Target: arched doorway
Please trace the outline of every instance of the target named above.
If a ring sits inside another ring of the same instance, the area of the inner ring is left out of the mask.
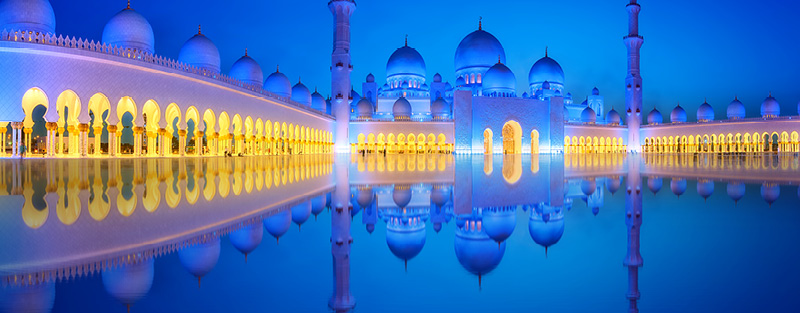
[[[538,154],[540,153],[539,144],[539,132],[535,129],[531,131],[531,154]]]
[[[493,138],[493,133],[491,129],[487,128],[484,132],[484,154],[491,154],[493,153],[492,149],[493,143],[492,144]]]
[[[514,121],[508,121],[503,127],[502,131],[503,145],[503,154],[520,154],[522,149],[521,148],[522,134],[520,125]]]

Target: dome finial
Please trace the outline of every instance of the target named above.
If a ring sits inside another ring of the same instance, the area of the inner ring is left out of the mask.
[[[303,77],[299,76],[298,81],[298,83],[302,83],[301,80],[301,78]]]
[[[545,53],[545,57],[548,57],[548,48],[550,47],[546,46]]]
[[[498,64],[502,64],[502,56],[500,55],[498,55]]]
[[[280,73],[279,63],[276,68],[276,73]]]
[[[246,48],[245,51],[245,56],[248,56],[248,48]]]
[[[198,26],[198,34],[201,35],[202,35],[202,27],[200,23]]]
[[[406,34],[405,37],[405,45],[407,48],[408,44],[408,34]]]
[[[769,91],[769,95],[767,96],[772,97],[771,91]]]
[[[482,16],[480,16],[479,19],[479,30],[482,30]]]
[[[735,95],[735,101],[738,101],[738,95],[739,94]]]
[[[127,3],[127,8],[126,9],[130,10],[131,9],[130,4],[130,0],[128,0]]]

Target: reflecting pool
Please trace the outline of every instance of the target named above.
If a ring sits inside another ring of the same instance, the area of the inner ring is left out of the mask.
[[[797,155],[607,155],[473,156],[433,155],[304,156],[217,158],[2,160],[0,167],[0,312],[609,312],[795,312],[800,305],[800,160]]]

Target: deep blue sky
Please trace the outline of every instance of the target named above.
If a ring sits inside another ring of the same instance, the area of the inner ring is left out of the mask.
[[[625,49],[621,39],[627,32],[626,0],[564,0],[560,1],[514,0],[475,1],[465,0],[412,0],[396,1],[360,0],[352,22],[353,82],[358,92],[366,74],[373,72],[379,82],[385,79],[385,63],[391,53],[403,44],[404,35],[409,34],[409,44],[422,53],[427,64],[429,81],[437,71],[448,81],[454,82],[453,56],[457,45],[464,36],[476,29],[479,15],[484,17],[484,29],[495,35],[504,45],[508,57],[507,64],[516,73],[519,93],[527,90],[527,76],[531,65],[544,54],[544,46],[549,46],[550,55],[562,65],[566,74],[566,87],[580,103],[595,85],[606,98],[607,105],[621,109],[624,103]],[[800,99],[800,19],[795,17],[800,7],[795,1],[763,0],[692,1],[688,0],[654,1],[643,0],[640,31],[645,38],[642,61],[646,109],[656,106],[666,115],[679,101],[687,110],[692,121],[697,107],[706,96],[714,107],[718,118],[724,118],[726,105],[737,95],[746,104],[748,116],[758,116],[760,104],[771,90],[781,104],[783,115],[797,115],[797,104]],[[182,43],[195,33],[198,24],[203,24],[203,32],[218,45],[222,58],[222,69],[226,72],[247,47],[268,76],[278,63],[294,82],[299,76],[312,90],[316,85],[325,96],[330,90],[329,68],[332,36],[332,18],[327,8],[327,0],[268,1],[243,0],[132,0],[132,7],[149,19],[155,31],[157,53],[176,59]],[[125,0],[50,0],[56,12],[58,33],[100,40],[103,27],[109,18],[125,7]]]

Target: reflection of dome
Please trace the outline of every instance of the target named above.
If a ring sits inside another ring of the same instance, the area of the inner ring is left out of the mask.
[[[776,99],[770,94],[761,104],[761,113],[762,117],[775,117],[780,116],[780,106]]]
[[[263,228],[261,224],[255,224],[246,226],[229,234],[229,239],[233,246],[242,253],[246,255],[255,250],[261,242],[263,237]]]
[[[134,303],[145,296],[151,288],[154,275],[154,259],[149,259],[135,264],[129,264],[114,268],[108,269],[102,272],[102,281],[105,288],[108,293],[122,303],[129,305]]]
[[[311,96],[311,108],[321,112],[325,112],[326,110],[326,101],[324,97],[319,93],[315,90],[315,91]]]
[[[286,97],[291,97],[291,92],[292,88],[291,83],[287,76],[280,72],[277,71],[269,75],[264,84],[264,89],[279,96]]]
[[[727,193],[731,199],[737,202],[745,195],[746,187],[745,189],[745,184],[738,182],[730,182],[727,186]]]
[[[685,110],[679,105],[672,110],[672,111],[670,115],[670,122],[673,123],[683,123],[687,122],[687,114]]]
[[[663,185],[663,181],[662,178],[658,177],[652,177],[648,179],[647,184],[647,185],[649,189],[653,194],[657,194],[661,189]]]
[[[738,100],[738,96],[728,105],[727,110],[727,118],[730,119],[738,119],[745,118],[745,108],[742,102]]]
[[[596,114],[594,110],[590,107],[586,107],[581,113],[581,122],[584,123],[594,124],[596,121]]]
[[[292,87],[291,101],[292,100],[306,106],[310,106],[312,100],[310,91],[302,82],[298,81],[298,83]]]
[[[111,18],[107,23],[104,28],[102,36],[102,42],[109,45],[132,49],[154,54],[154,35],[152,27],[148,21],[141,15],[137,12],[131,9],[124,9]]]
[[[621,125],[621,117],[617,111],[612,108],[612,110],[608,112],[606,118],[606,122],[611,125]]]
[[[394,103],[393,108],[393,114],[395,119],[409,119],[412,113],[411,104],[407,101],[405,97],[401,97]]]
[[[405,208],[410,203],[412,195],[411,189],[407,186],[401,186],[397,185],[393,190],[392,196],[395,204],[400,208]]]
[[[363,189],[359,189],[357,195],[356,199],[356,203],[362,208],[365,208],[371,205],[374,200],[374,195],[373,191],[371,187],[368,187]]]
[[[211,40],[201,33],[199,31],[198,33],[185,42],[180,51],[178,60],[201,69],[206,69],[213,72],[220,72],[220,64],[221,64],[219,51],[215,44]]]
[[[444,118],[450,115],[450,107],[449,103],[445,100],[443,98],[439,97],[431,104],[431,113],[434,117],[443,118]]]
[[[432,190],[430,198],[431,200],[436,206],[441,207],[445,205],[450,199],[451,195],[451,190],[449,187],[440,185],[435,185]]]
[[[312,210],[311,201],[306,201],[295,206],[291,208],[292,221],[300,227],[304,223],[310,218]]]
[[[595,193],[596,187],[596,179],[592,178],[589,178],[581,180],[581,190],[586,196],[590,196]]]
[[[412,229],[398,229],[391,227],[387,228],[386,238],[387,244],[393,254],[397,257],[403,260],[410,260],[419,254],[423,248],[426,240],[426,235],[425,228],[423,227]]]
[[[187,271],[199,279],[209,273],[216,265],[219,259],[221,244],[220,238],[213,238],[206,242],[193,245],[178,251],[178,255],[181,263]]]
[[[538,60],[532,67],[529,73],[529,85],[542,84],[547,81],[551,84],[557,84],[563,86],[565,81],[564,73],[559,63],[546,55],[546,56]]]
[[[700,121],[713,121],[715,116],[712,106],[706,102],[704,102],[697,110],[697,120]]]
[[[647,123],[650,124],[659,124],[663,123],[663,118],[662,114],[658,110],[654,108],[647,116]]]
[[[495,64],[499,58],[503,64],[506,60],[504,49],[501,44],[494,36],[487,32],[480,29],[467,35],[459,44],[456,50],[454,59],[457,76],[462,76],[462,71],[482,71],[489,68]]]
[[[424,79],[426,76],[426,66],[423,58],[417,50],[406,45],[397,49],[390,57],[387,63],[386,71],[387,79],[390,79],[394,76],[417,76]]]
[[[460,264],[468,271],[473,274],[481,276],[487,274],[499,265],[503,257],[506,245],[506,241],[499,244],[488,236],[485,232],[476,230],[474,221],[457,230],[454,244],[456,256]]]
[[[231,77],[239,80],[247,84],[262,86],[264,78],[262,70],[259,64],[252,58],[248,56],[246,51],[245,55],[235,62],[231,68],[229,74]]]
[[[487,235],[495,241],[499,243],[503,242],[510,237],[514,230],[516,225],[516,207],[500,207],[496,208],[487,208],[482,210],[482,226]]]
[[[545,210],[545,214],[541,214],[538,212],[532,212],[530,219],[529,217],[528,225],[531,238],[538,244],[546,248],[553,245],[559,241],[563,234],[565,227],[563,216],[560,212],[548,213]]]
[[[321,195],[314,198],[313,197],[311,201],[312,209],[312,213],[315,217],[316,216],[321,213],[325,209],[326,205],[326,197],[325,195]]]
[[[56,19],[51,5],[48,0],[5,0],[0,2],[0,29],[4,29],[9,31],[14,30],[30,31],[44,33],[55,33]]]
[[[770,206],[779,198],[780,194],[780,185],[766,183],[761,185],[761,196]]]
[[[363,119],[372,117],[374,111],[372,103],[367,98],[363,98],[357,103],[356,108],[356,113],[358,118],[362,118]]]
[[[489,96],[515,96],[516,90],[516,79],[514,74],[507,66],[502,63],[497,63],[486,72],[482,80],[483,94]]]
[[[36,313],[49,313],[53,309],[55,297],[55,283],[37,283],[35,284],[20,286],[11,286],[0,288],[0,312],[13,312]]]
[[[687,183],[685,179],[675,178],[673,178],[670,183],[670,187],[673,193],[678,197],[684,193],[685,193],[687,187]]]
[[[609,192],[613,195],[614,193],[620,189],[621,185],[621,179],[617,177],[609,177],[607,181],[607,188]]]
[[[291,224],[291,215],[288,210],[284,210],[264,220],[263,223],[268,232],[274,237],[278,239],[287,232]]]
[[[706,199],[712,195],[714,191],[714,182],[709,180],[699,180],[697,184],[697,191],[699,195]]]

